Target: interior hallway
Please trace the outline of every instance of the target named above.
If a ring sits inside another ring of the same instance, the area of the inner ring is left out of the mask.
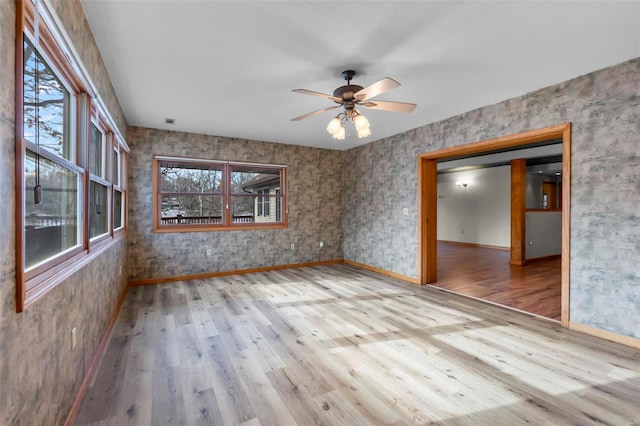
[[[438,242],[438,281],[432,285],[466,295],[483,299],[502,305],[560,321],[561,309],[561,259],[535,261],[523,267],[509,265],[510,251],[468,246],[443,242]]]

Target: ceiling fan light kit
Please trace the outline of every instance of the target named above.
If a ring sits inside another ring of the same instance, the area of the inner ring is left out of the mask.
[[[398,82],[390,78],[386,77],[364,88],[361,86],[350,83],[356,73],[352,70],[344,70],[341,75],[348,83],[334,90],[332,95],[303,89],[294,89],[293,92],[326,98],[336,103],[337,105],[314,111],[292,119],[292,121],[299,121],[323,112],[335,109],[341,106],[345,109],[331,120],[326,129],[328,133],[332,135],[334,139],[342,140],[346,139],[346,125],[350,120],[353,124],[360,139],[371,135],[370,124],[367,118],[356,109],[356,105],[372,109],[410,113],[415,109],[416,105],[408,103],[384,101],[369,101],[374,97],[400,86]]]

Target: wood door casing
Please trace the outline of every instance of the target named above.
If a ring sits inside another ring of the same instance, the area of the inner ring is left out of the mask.
[[[561,205],[563,206],[562,214],[561,297],[561,324],[565,327],[569,327],[570,317],[569,313],[570,299],[570,216],[571,148],[571,122],[525,132],[467,144],[419,154],[418,159],[418,177],[419,181],[418,200],[419,211],[418,236],[418,275],[419,284],[428,284],[436,281],[433,271],[434,267],[433,263],[437,258],[437,233],[428,230],[427,218],[437,218],[437,167],[430,166],[430,161],[435,161],[484,153],[534,144],[556,139],[561,139],[563,144]],[[429,225],[433,226],[432,220]]]

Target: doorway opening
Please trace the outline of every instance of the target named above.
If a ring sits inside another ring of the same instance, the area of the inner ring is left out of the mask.
[[[540,201],[547,199],[547,208],[551,208],[551,197],[554,197],[555,208],[562,207],[562,212],[558,211],[562,228],[560,264],[560,320],[562,325],[567,327],[569,322],[569,281],[570,183],[571,124],[567,123],[551,127],[440,150],[419,155],[419,242],[418,246],[419,254],[418,276],[420,284],[434,284],[438,279],[438,162],[449,161],[473,156],[542,146],[553,140],[562,141],[562,156],[561,165],[562,182],[555,185],[555,194],[551,194],[550,186],[540,190]],[[511,210],[510,261],[511,265],[524,265],[526,261],[525,254],[527,250],[525,237],[526,207],[526,159],[512,160],[511,169]],[[470,182],[459,181],[455,184],[463,191],[472,187]],[[441,251],[448,250],[452,253],[451,247],[443,247],[441,242],[440,247]],[[485,275],[491,275],[491,270],[485,268]],[[535,262],[540,266],[544,266],[543,262]],[[543,259],[544,263],[554,259]],[[463,247],[455,247],[459,252]]]

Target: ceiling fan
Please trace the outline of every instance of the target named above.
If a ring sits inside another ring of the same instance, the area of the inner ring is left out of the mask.
[[[344,70],[341,75],[348,83],[334,90],[332,95],[304,89],[294,89],[293,92],[325,98],[331,100],[337,104],[293,118],[292,121],[299,121],[324,112],[343,107],[344,111],[339,114],[329,123],[327,130],[336,139],[345,139],[346,135],[345,125],[350,119],[358,132],[358,137],[362,138],[371,135],[368,121],[355,106],[360,106],[371,109],[409,113],[415,109],[417,104],[398,102],[370,100],[374,97],[400,86],[398,82],[390,78],[386,77],[364,88],[350,83],[357,72],[350,70]]]

